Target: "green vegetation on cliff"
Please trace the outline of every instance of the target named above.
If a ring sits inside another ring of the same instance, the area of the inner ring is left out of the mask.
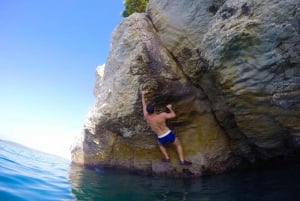
[[[123,1],[125,8],[125,9],[122,14],[123,17],[127,17],[132,14],[136,12],[139,13],[145,12],[146,7],[149,0],[124,0],[124,3]]]

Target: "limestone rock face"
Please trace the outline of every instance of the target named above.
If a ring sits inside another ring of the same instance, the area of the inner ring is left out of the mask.
[[[283,1],[274,0],[150,0],[146,14],[134,14],[124,20],[117,26],[112,35],[110,52],[104,68],[97,69],[97,78],[94,92],[96,100],[88,115],[82,132],[72,147],[72,161],[84,165],[127,169],[146,174],[155,174],[175,176],[198,176],[208,173],[219,173],[254,163],[297,154],[300,147],[300,2],[296,0]],[[166,164],[159,161],[163,157],[157,145],[156,137],[143,119],[140,89],[147,91],[146,99],[155,103],[160,110],[166,110],[165,105],[172,103],[177,117],[167,123],[182,142],[186,159],[191,160],[194,164],[189,167],[179,166],[176,152],[173,146],[167,148],[171,157],[171,162]]]

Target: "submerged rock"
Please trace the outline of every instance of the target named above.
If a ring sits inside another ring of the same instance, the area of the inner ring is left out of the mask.
[[[72,147],[72,161],[83,165],[125,169],[146,174],[177,176],[198,176],[208,173],[219,173],[262,161],[267,161],[275,158],[297,154],[300,146],[300,2],[296,0],[284,1],[248,0],[163,0],[150,0],[146,14],[134,14],[124,20],[117,26],[112,35],[110,52],[103,73],[98,68],[94,94],[97,100],[87,116],[82,133]],[[156,137],[143,119],[140,93],[140,89],[147,90],[146,99],[154,102],[163,111],[166,104],[172,103],[177,117],[168,123],[182,142],[186,158],[193,162],[193,166],[185,167],[179,165],[175,149],[171,146],[167,148],[172,158],[170,163],[159,162],[162,156],[157,145]]]

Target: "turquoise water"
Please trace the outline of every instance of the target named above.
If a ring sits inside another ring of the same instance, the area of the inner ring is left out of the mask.
[[[254,201],[290,201],[299,200],[300,184],[300,171],[299,166],[280,168],[269,170],[260,170],[214,176],[207,176],[196,179],[177,179],[153,177],[146,177],[121,173],[116,173],[99,170],[88,170],[71,164],[66,160],[50,155],[20,146],[16,144],[0,140],[0,201],[60,201],[64,200],[77,201],[164,201]]]
[[[74,196],[70,193],[71,185],[68,179],[69,162],[67,160],[20,146],[16,144],[0,140],[0,201],[39,201],[72,200]]]

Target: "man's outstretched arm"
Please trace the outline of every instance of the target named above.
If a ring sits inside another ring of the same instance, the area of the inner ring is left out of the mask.
[[[145,97],[144,96],[145,92],[143,90],[142,93],[142,98],[143,112],[145,118],[148,113],[146,107]]]
[[[167,107],[169,111],[169,113],[166,113],[166,118],[171,119],[171,118],[175,118],[176,116],[176,114],[174,110],[173,109],[171,104],[169,104],[165,107]]]

